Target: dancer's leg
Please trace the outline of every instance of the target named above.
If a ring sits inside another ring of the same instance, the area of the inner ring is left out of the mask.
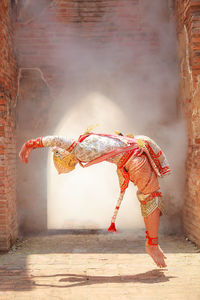
[[[144,219],[146,230],[147,231],[150,238],[154,238],[158,237],[159,222],[160,214],[160,210],[161,209],[157,208],[149,215],[150,216],[144,217]],[[145,248],[146,246],[146,251],[152,258],[157,265],[157,266],[162,267],[166,267],[166,264],[164,259],[166,259],[166,257],[163,252],[159,245],[150,245],[148,244],[148,240],[147,238]]]

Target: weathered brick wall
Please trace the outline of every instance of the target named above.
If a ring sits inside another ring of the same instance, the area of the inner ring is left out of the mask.
[[[38,12],[33,1],[29,1],[29,6],[23,7],[23,0],[19,10],[18,19],[16,26],[17,31],[16,40],[16,44],[19,66],[23,68],[40,68],[43,74],[45,79],[51,88],[57,87],[57,91],[63,84],[62,78],[63,72],[62,67],[66,69],[66,65],[61,63],[57,64],[59,57],[59,49],[62,49],[73,41],[81,41],[93,48],[97,49],[106,47],[111,41],[130,46],[128,47],[138,48],[138,56],[147,51],[155,52],[159,47],[159,42],[158,33],[147,25],[141,16],[149,9],[148,3],[145,5],[140,4],[146,1],[134,0],[113,1],[109,0],[85,0],[81,1],[71,0],[66,0],[56,1],[44,0],[41,8]],[[166,3],[166,16],[168,13],[167,1]],[[62,60],[62,51],[60,54]],[[117,45],[115,49],[117,53]]]
[[[2,0],[0,3],[0,16],[1,20],[0,25],[0,250],[8,250],[11,244],[16,240],[17,236],[16,190],[16,151],[15,128],[15,113],[17,78],[17,68],[13,50],[13,29],[11,25],[11,12],[10,1],[6,0]]]
[[[180,86],[179,91],[179,105],[182,112],[185,116],[187,126],[188,142],[188,146],[186,166],[186,178],[185,197],[183,217],[184,230],[186,234],[191,240],[200,245],[200,163],[200,84],[199,80],[200,70],[200,5],[199,1],[195,1],[189,0],[190,1],[177,0],[176,3],[177,27],[177,33],[179,45]]]

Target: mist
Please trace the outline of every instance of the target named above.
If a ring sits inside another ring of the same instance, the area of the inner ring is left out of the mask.
[[[49,109],[46,127],[49,135],[63,135],[76,138],[85,131],[88,126],[95,124],[100,124],[94,131],[104,133],[113,133],[115,129],[125,134],[130,132],[136,135],[146,135],[154,139],[166,154],[172,169],[172,175],[160,180],[166,206],[166,214],[161,222],[161,231],[169,233],[181,231],[181,211],[183,202],[184,182],[184,168],[186,147],[185,126],[183,121],[178,116],[177,108],[178,74],[177,69],[175,24],[170,16],[170,12],[167,1],[157,0],[150,2],[146,0],[140,0],[127,3],[120,0],[114,9],[108,9],[101,20],[89,27],[84,24],[65,24],[52,22],[52,13],[57,7],[51,7],[51,14],[43,14],[43,18],[37,18],[35,24],[43,27],[43,36],[48,40],[49,48],[41,51],[44,56],[44,64],[56,67],[60,74],[58,79],[60,88],[54,91],[54,101]],[[47,211],[48,229],[89,228],[99,229],[108,227],[112,216],[119,192],[118,180],[115,166],[109,163],[102,163],[83,170],[78,165],[76,170],[68,174],[58,176],[52,162],[52,154],[50,150],[45,171],[47,180]],[[139,204],[135,194],[137,189],[130,183],[119,212],[116,224],[119,230],[129,229],[137,231],[145,229],[141,215]],[[37,12],[41,3],[38,2]]]

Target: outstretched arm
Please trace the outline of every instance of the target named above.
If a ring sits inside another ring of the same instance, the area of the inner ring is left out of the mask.
[[[58,147],[67,150],[73,142],[73,140],[72,139],[68,139],[64,137],[56,136],[46,136],[44,137],[40,137],[35,139],[29,140],[24,144],[23,145],[20,151],[19,155],[21,162],[29,163],[28,162],[28,161],[30,154],[33,149],[45,147]]]

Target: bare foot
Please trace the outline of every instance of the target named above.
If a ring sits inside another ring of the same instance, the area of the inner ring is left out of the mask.
[[[164,254],[162,250],[159,245],[149,245],[147,241],[146,242],[146,246],[145,244],[146,252],[146,253],[150,255],[158,267],[163,268],[161,267],[165,267],[167,266],[164,259],[168,258],[164,255]]]

